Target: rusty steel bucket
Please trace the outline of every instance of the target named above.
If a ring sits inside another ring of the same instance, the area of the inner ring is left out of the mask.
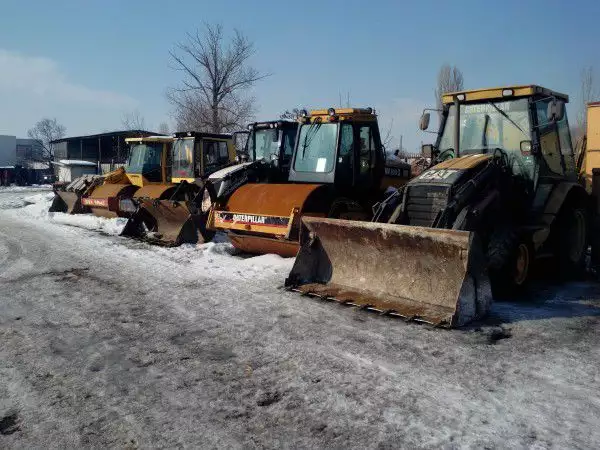
[[[327,197],[317,195],[317,190],[322,189],[322,185],[316,184],[261,184],[249,183],[238,188],[227,200],[224,204],[216,204],[209,218],[208,227],[213,230],[226,232],[232,244],[243,252],[257,254],[273,253],[285,257],[294,257],[299,249],[298,235],[300,215],[305,213],[314,214],[313,210],[326,210]]]
[[[138,204],[138,210],[128,221],[120,235],[141,238],[152,243],[167,246],[176,246],[186,243],[200,243],[204,241],[202,230],[202,221],[199,215],[191,214],[189,202],[142,198],[137,200]]]
[[[119,200],[125,198],[131,198],[140,187],[132,184],[117,184],[105,183],[94,188],[89,196],[82,199],[82,204],[90,208],[93,214],[97,216],[109,218],[124,217],[119,208]]]
[[[58,190],[54,190],[55,196],[48,212],[61,212],[69,214],[80,214],[89,212],[89,209],[81,203],[81,195],[75,192]]]
[[[286,281],[286,286],[303,293],[401,316],[408,319],[445,327],[460,326],[485,315],[491,306],[492,296],[481,244],[477,236],[470,232],[388,224],[302,217],[301,247],[293,267]]]

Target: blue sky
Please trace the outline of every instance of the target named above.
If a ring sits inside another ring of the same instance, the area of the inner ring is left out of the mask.
[[[226,33],[237,27],[255,42],[256,52],[251,63],[259,70],[273,74],[252,89],[260,107],[256,119],[269,119],[294,106],[327,106],[339,104],[339,95],[349,92],[352,105],[376,107],[384,130],[393,122],[394,145],[403,134],[405,146],[412,150],[432,138],[417,131],[417,121],[422,108],[433,105],[437,71],[444,62],[457,65],[464,72],[465,88],[536,83],[571,95],[571,122],[579,95],[581,68],[594,65],[600,82],[597,21],[600,14],[600,2],[588,0],[574,1],[383,1],[321,1],[317,2],[247,1],[73,1],[31,2],[3,0],[0,22],[0,134],[26,135],[26,130],[44,116],[56,117],[72,135],[119,129],[123,113],[137,109],[145,119],[147,128],[156,128],[161,121],[169,121],[170,106],[165,97],[165,89],[178,83],[180,74],[170,67],[169,51],[204,22],[224,24]]]

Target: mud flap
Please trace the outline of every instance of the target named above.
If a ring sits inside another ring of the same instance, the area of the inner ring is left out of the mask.
[[[302,217],[301,247],[293,267],[286,281],[287,286],[303,293],[368,308],[443,327],[460,326],[485,315],[491,307],[492,296],[481,243],[475,233],[388,224]]]

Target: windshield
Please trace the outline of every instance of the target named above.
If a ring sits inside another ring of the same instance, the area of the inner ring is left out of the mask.
[[[270,161],[272,154],[279,155],[278,145],[279,133],[278,129],[272,129],[258,129],[253,131],[248,141],[248,150],[249,158],[253,160],[259,160]]]
[[[531,173],[533,161],[530,156],[521,154],[521,142],[531,140],[530,130],[531,130],[528,99],[525,98],[507,101],[491,101],[484,103],[460,105],[460,147],[457,153],[454,148],[454,137],[456,118],[455,106],[451,104],[439,145],[440,154],[445,151],[448,156],[460,156],[468,154],[492,152],[498,148],[506,151],[511,165],[515,173],[532,177]]]
[[[300,134],[298,143],[298,147],[295,159],[294,168],[296,171],[309,172],[332,172],[336,155],[336,147],[338,123],[313,123],[311,124],[303,124],[299,131]]]
[[[173,169],[172,176],[176,178],[194,178],[193,153],[194,138],[180,138],[174,142],[172,152],[173,150]]]
[[[127,173],[141,174],[151,181],[160,181],[161,177],[161,159],[163,144],[161,143],[144,143],[140,144],[132,145],[128,162],[126,169]]]

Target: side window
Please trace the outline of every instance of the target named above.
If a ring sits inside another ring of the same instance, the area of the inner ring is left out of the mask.
[[[548,170],[553,173],[563,175],[562,159],[559,144],[559,136],[556,124],[549,123],[547,115],[547,109],[550,99],[539,101],[535,103],[536,113],[539,131],[541,151]]]
[[[284,149],[284,156],[289,159],[293,155],[294,141],[295,133],[291,130],[287,130],[282,132],[284,137],[283,141]]]
[[[222,141],[204,140],[203,146],[205,162],[205,176],[217,170],[222,166],[228,163],[229,159],[227,143],[226,141]]]
[[[354,141],[353,128],[352,124],[347,123],[343,123],[342,126],[340,141],[340,149],[339,153],[341,158],[352,158],[353,154],[353,147]]]
[[[359,141],[360,169],[360,173],[368,173],[371,169],[374,150],[373,139],[371,127],[367,125],[368,126],[360,126]]]
[[[575,165],[575,161],[571,138],[566,113],[562,120],[557,124],[558,128],[558,132],[560,144],[560,150],[563,156],[566,171],[569,173],[574,173],[576,169]]]
[[[218,143],[219,145],[219,158],[220,162],[225,163],[227,162],[229,158],[228,153],[228,149],[227,142],[222,141]]]

